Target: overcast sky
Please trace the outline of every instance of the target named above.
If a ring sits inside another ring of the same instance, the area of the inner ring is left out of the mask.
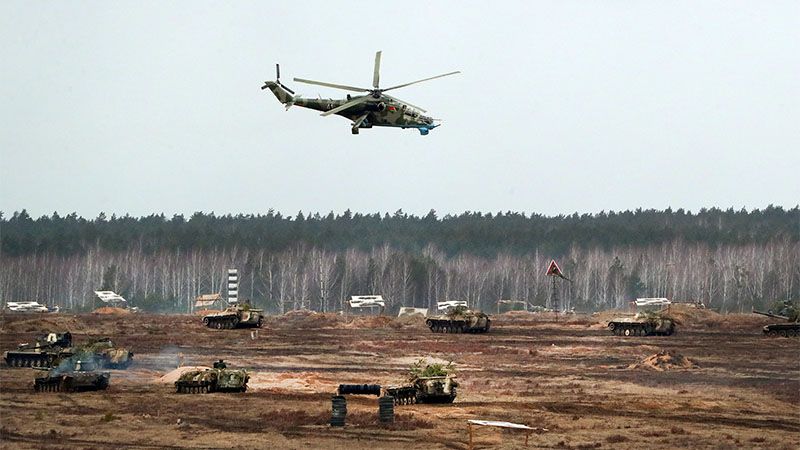
[[[81,215],[212,212],[240,213],[316,211],[405,212],[519,211],[549,214],[642,208],[763,207],[769,204],[793,207],[800,199],[800,2],[525,1],[279,2],[42,2],[0,1],[0,208],[5,214],[25,208],[33,215],[76,212]],[[264,80],[274,80],[274,62],[281,62],[282,81],[304,96],[342,97],[343,91],[294,83],[292,76],[369,87],[375,50],[383,50],[381,84],[388,86],[455,70],[463,73],[398,90],[392,94],[427,109],[444,124],[424,137],[414,130],[372,128],[351,136],[348,119],[299,108],[286,111],[270,92],[259,90]]]

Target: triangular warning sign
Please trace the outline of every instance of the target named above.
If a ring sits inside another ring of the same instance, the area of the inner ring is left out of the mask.
[[[564,277],[560,269],[555,260],[551,260],[546,273],[547,276],[556,276],[564,278]]]

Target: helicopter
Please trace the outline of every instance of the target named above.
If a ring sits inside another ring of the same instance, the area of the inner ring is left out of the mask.
[[[304,98],[280,82],[280,65],[276,63],[276,81],[265,81],[261,89],[269,89],[285,107],[287,111],[293,106],[303,107],[321,111],[321,116],[339,115],[352,120],[351,128],[352,134],[359,134],[359,129],[379,126],[417,129],[421,135],[428,135],[429,131],[440,125],[439,120],[425,115],[427,110],[389,95],[384,92],[460,73],[456,71],[386,88],[379,88],[380,74],[381,51],[376,51],[375,58],[372,88],[367,88],[336,84],[298,78],[294,78],[295,82],[322,86],[354,92],[364,93],[364,95],[348,95],[343,99]]]

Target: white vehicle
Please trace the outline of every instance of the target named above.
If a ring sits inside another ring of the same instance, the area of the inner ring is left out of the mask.
[[[19,312],[49,312],[47,306],[41,304],[35,301],[26,301],[24,302],[7,302],[7,307],[10,311]]]
[[[466,301],[458,300],[451,300],[449,301],[437,302],[437,309],[439,312],[443,312],[452,307],[454,308],[459,306],[463,306],[468,308],[468,304]]]

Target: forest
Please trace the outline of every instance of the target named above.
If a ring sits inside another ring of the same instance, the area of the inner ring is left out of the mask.
[[[239,269],[241,297],[276,314],[296,309],[343,311],[350,295],[381,294],[392,312],[401,306],[426,307],[445,300],[465,300],[473,307],[493,312],[499,310],[498,300],[514,300],[519,307],[550,306],[552,280],[544,274],[550,260],[555,258],[570,281],[556,280],[561,308],[588,311],[625,307],[635,297],[667,297],[676,301],[700,301],[721,313],[762,308],[778,300],[800,299],[800,208],[769,207],[760,209],[644,210],[549,216],[512,212],[485,213],[471,212],[439,217],[434,210],[420,217],[399,210],[393,214],[340,213],[283,215],[274,211],[257,215],[218,215],[198,212],[190,216],[106,217],[86,219],[74,214],[30,217],[26,211],[0,215],[0,301],[35,300],[77,312],[95,307],[93,290],[114,290],[143,310],[158,312],[190,312],[197,294],[224,293],[227,268]]]

